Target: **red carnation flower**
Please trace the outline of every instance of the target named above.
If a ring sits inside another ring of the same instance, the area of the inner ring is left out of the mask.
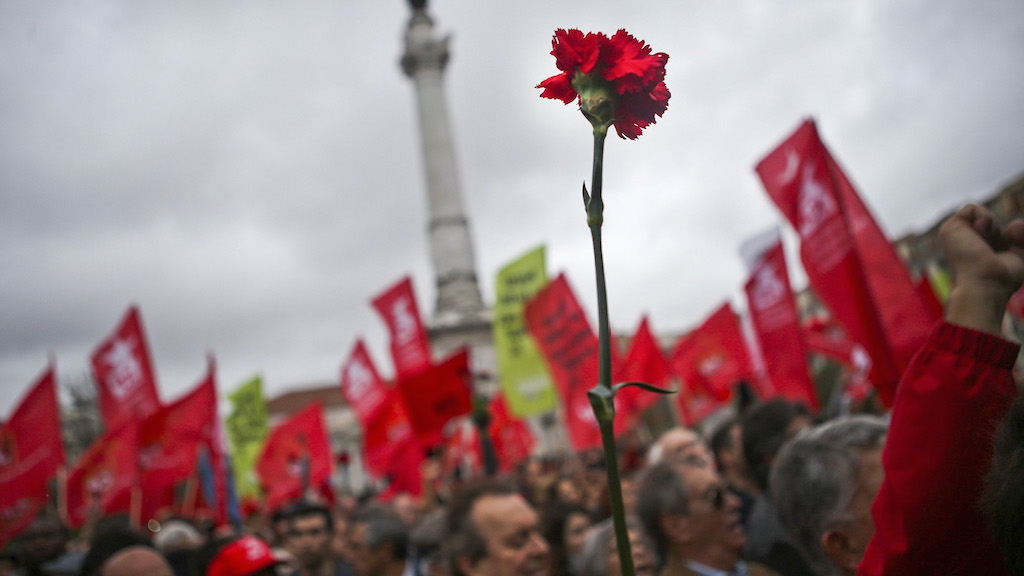
[[[667,53],[653,53],[649,45],[621,29],[610,38],[603,34],[560,29],[555,32],[552,43],[557,68],[563,72],[541,82],[537,87],[543,89],[541,97],[557,99],[567,104],[577,100],[581,110],[597,130],[605,130],[612,124],[621,138],[636,139],[646,127],[654,123],[666,111],[670,94],[664,82]]]

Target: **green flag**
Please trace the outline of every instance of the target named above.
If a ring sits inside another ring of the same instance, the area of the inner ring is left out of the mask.
[[[524,323],[523,314],[525,303],[547,284],[544,246],[540,246],[505,266],[497,273],[493,329],[501,384],[509,408],[515,415],[522,417],[536,415],[554,410],[557,405],[557,396],[544,360]]]
[[[228,395],[233,409],[226,421],[226,429],[232,452],[232,464],[238,497],[258,497],[260,493],[259,485],[255,475],[255,464],[260,454],[268,428],[268,417],[265,399],[263,395],[261,378],[257,376],[242,384],[235,392]]]

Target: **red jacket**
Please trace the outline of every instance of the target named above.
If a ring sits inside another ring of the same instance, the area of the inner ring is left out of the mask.
[[[991,335],[942,322],[934,329],[925,346],[917,353],[900,382],[894,401],[891,423],[883,455],[886,478],[871,508],[876,530],[858,570],[858,576],[901,576],[947,574],[996,575],[1009,574],[998,548],[990,535],[978,503],[983,480],[992,461],[994,432],[1017,393],[1011,371],[1021,346]]]

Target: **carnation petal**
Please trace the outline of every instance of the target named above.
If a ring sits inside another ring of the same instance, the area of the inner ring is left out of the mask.
[[[544,88],[541,97],[561,100],[566,104],[572,103],[578,98],[578,94],[572,87],[571,81],[567,74],[563,73],[551,77],[538,84],[537,88]]]

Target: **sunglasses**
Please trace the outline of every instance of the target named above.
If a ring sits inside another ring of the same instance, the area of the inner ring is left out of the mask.
[[[724,507],[727,494],[727,488],[723,485],[714,485],[708,489],[701,499],[711,504],[716,511],[721,511]]]

